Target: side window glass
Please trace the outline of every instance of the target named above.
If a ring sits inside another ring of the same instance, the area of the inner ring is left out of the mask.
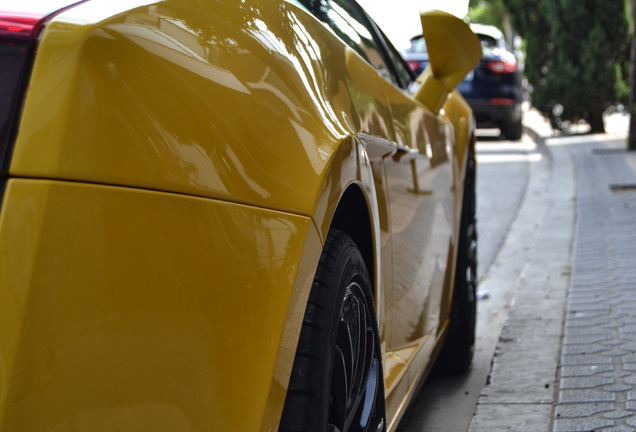
[[[327,0],[299,0],[303,5],[317,18],[326,24],[348,45],[377,70],[386,79],[395,85],[399,85],[395,76],[391,73],[371,32],[366,26],[367,22],[363,11],[356,5],[346,0],[331,1]]]
[[[394,66],[399,79],[404,87],[406,88],[415,78],[414,74],[411,69],[397,50],[388,40],[384,34],[383,35],[388,51],[388,53]]]
[[[357,38],[349,41],[345,40],[349,45],[353,49],[357,52],[381,74],[387,80],[395,85],[399,85],[397,81],[390,71],[385,61],[382,56],[381,51],[373,37],[371,29],[367,28],[368,23],[363,11],[355,4],[346,0],[336,0],[332,2],[332,11],[340,17],[343,26],[347,26],[355,32]]]

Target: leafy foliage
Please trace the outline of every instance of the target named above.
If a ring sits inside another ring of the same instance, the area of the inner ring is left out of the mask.
[[[470,0],[469,5],[469,10],[467,16],[469,22],[491,25],[503,30],[504,29],[503,22],[503,18],[505,11],[503,0]]]
[[[628,19],[624,1],[586,0],[502,0],[511,16],[513,25],[527,43],[525,74],[534,89],[532,96],[534,106],[549,117],[554,126],[563,128],[568,122],[583,119],[588,120],[593,132],[604,132],[602,113],[614,103],[625,101],[628,90],[627,79],[629,67],[629,36]]]

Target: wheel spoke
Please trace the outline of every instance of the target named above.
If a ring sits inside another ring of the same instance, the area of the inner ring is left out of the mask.
[[[361,342],[360,315],[360,301],[356,296],[352,295],[350,297],[350,307],[347,312],[346,319],[349,326],[349,329],[352,336],[352,348],[354,355],[354,359],[357,359],[359,357],[359,353]],[[356,367],[355,362],[353,367]]]
[[[331,424],[341,430],[343,430],[347,416],[347,401],[349,390],[346,364],[345,357],[337,345],[335,349],[332,380],[331,389],[331,399],[329,415]]]
[[[355,361],[355,367],[354,371],[351,398],[355,400],[360,394],[363,387],[363,382],[364,370],[367,353],[367,342],[366,319],[365,305],[358,301],[357,301],[355,311],[357,315],[356,319],[358,339],[357,350],[357,355]],[[355,409],[353,405],[351,409]]]
[[[343,356],[347,382],[347,387],[350,387],[353,376],[353,371],[355,359],[352,347],[352,340],[349,326],[345,320],[341,318],[338,325],[336,344],[337,348],[339,348]]]

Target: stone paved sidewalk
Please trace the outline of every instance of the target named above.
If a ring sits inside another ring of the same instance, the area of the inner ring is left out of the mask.
[[[517,218],[497,259],[504,263],[508,257],[526,249],[526,265],[519,278],[510,282],[519,285],[494,358],[489,381],[482,391],[468,432],[636,432],[636,188],[626,187],[636,185],[636,154],[618,150],[625,148],[624,136],[579,135],[565,138],[549,138],[539,146],[543,157],[531,166],[530,184]]]
[[[624,147],[624,141],[593,142],[587,141],[568,146],[574,158],[577,175],[577,220],[573,248],[573,263],[564,329],[564,334],[559,373],[558,391],[553,432],[636,432],[636,187],[636,174],[629,166],[636,156],[618,150]]]

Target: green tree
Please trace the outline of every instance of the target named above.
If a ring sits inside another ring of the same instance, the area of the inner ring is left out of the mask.
[[[507,40],[512,48],[516,34],[510,23],[510,16],[506,9],[503,0],[469,0],[469,9],[467,14],[467,18],[470,23],[476,23],[490,25],[494,26],[502,30]]]
[[[620,101],[625,101],[628,94],[627,75],[629,60],[629,33],[626,2],[617,0],[503,0],[511,16],[513,26],[526,41],[526,55],[525,70],[527,78],[534,89],[532,95],[533,105],[551,120],[553,126],[561,127],[568,122],[583,119],[587,120],[593,132],[604,132],[603,111]]]
[[[502,0],[470,0],[469,4],[469,8],[467,16],[469,22],[491,25],[495,26],[504,31],[504,23],[503,25],[505,11],[505,7]]]

